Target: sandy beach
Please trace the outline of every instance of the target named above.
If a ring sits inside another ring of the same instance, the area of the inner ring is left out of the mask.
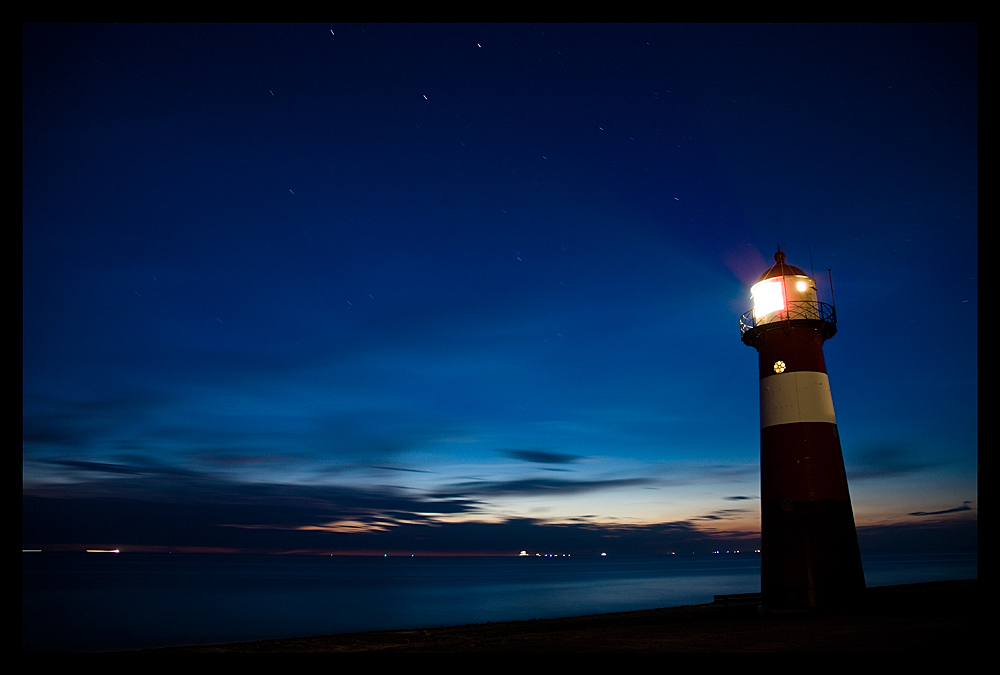
[[[977,579],[869,588],[863,604],[835,611],[770,612],[761,616],[754,602],[726,607],[721,601],[700,605],[557,619],[491,623],[412,630],[385,631],[147,650],[143,652],[242,652],[265,653],[296,652],[426,652],[448,653],[599,652],[844,652],[935,652],[981,648],[980,596]]]

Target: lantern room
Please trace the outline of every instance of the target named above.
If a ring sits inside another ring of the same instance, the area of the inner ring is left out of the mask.
[[[758,326],[772,322],[799,319],[821,319],[820,304],[817,298],[815,282],[800,269],[785,263],[785,254],[779,250],[774,257],[777,264],[762,275],[759,281],[751,287],[751,297],[753,301],[753,314],[754,324]]]

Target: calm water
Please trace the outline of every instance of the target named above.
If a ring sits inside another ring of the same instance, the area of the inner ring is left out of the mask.
[[[22,636],[24,651],[103,651],[183,644],[224,642],[387,629],[414,628],[521,619],[560,617],[711,602],[713,594],[759,592],[759,557],[752,554],[656,558],[349,558],[152,554],[89,555],[44,553],[23,555]],[[864,563],[868,586],[977,577],[977,555],[867,556]]]

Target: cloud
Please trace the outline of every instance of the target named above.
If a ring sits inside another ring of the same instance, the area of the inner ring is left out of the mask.
[[[693,521],[713,521],[733,519],[742,519],[744,514],[755,513],[753,510],[747,509],[722,509],[703,516],[692,518]]]
[[[25,547],[52,550],[77,550],[108,545],[125,550],[177,550],[181,548],[249,552],[373,553],[392,552],[443,554],[516,554],[519,550],[580,554],[643,555],[682,552],[708,553],[718,548],[746,548],[746,538],[755,539],[756,533],[707,532],[687,521],[634,526],[589,522],[555,524],[532,518],[512,518],[497,522],[444,522],[411,511],[343,512],[339,515],[316,508],[270,502],[230,504],[223,501],[179,504],[109,496],[80,499],[55,499],[26,496],[22,500],[23,521],[22,536]]]
[[[119,395],[83,401],[65,401],[57,403],[35,397],[26,397],[24,403],[25,412],[22,418],[22,438],[26,449],[47,447],[76,448],[86,446],[107,435],[111,430],[147,417],[166,401],[166,397],[133,392]]]
[[[576,462],[582,460],[582,456],[538,450],[506,449],[500,451],[507,456],[527,462],[543,464],[564,464]]]
[[[68,499],[22,496],[22,546],[50,550],[78,550],[109,545],[127,550],[227,550],[233,552],[375,553],[488,554],[515,555],[517,551],[628,555],[708,553],[718,549],[750,549],[759,547],[758,531],[724,531],[715,526],[723,524],[725,512],[712,513],[711,525],[690,520],[638,525],[603,524],[581,516],[576,522],[555,524],[532,518],[512,518],[496,522],[444,522],[429,514],[417,513],[416,508],[468,508],[461,503],[431,503],[388,492],[363,495],[341,490],[318,490],[288,494],[284,486],[265,486],[254,494],[206,492],[184,503],[108,495]],[[863,552],[977,551],[977,519],[969,514],[900,524],[858,527],[858,536]],[[379,504],[409,508],[378,508]]]
[[[274,454],[266,454],[254,455],[250,454],[238,455],[226,455],[210,454],[206,452],[197,457],[198,461],[206,465],[226,467],[235,467],[276,464],[281,464],[298,459],[298,456]]]
[[[454,484],[439,492],[436,496],[487,497],[493,497],[501,495],[514,496],[550,496],[582,493],[600,490],[628,487],[644,486],[651,483],[649,479],[639,478],[585,481],[541,478],[494,482],[484,481],[480,482],[472,481]]]
[[[724,497],[722,499],[735,501],[750,500],[758,499],[758,497],[739,495],[735,495],[733,496],[728,496]]]
[[[408,472],[421,473],[434,473],[433,471],[421,469],[417,469],[398,467],[384,466],[372,465],[370,468],[381,470],[390,471]]]
[[[141,457],[119,457],[115,463],[61,458],[34,463],[39,466],[61,469],[60,481],[24,483],[24,495],[78,499],[96,499],[113,498],[162,503],[241,506],[252,507],[267,505],[275,515],[264,520],[227,517],[226,523],[284,523],[290,526],[357,516],[387,514],[392,518],[419,520],[429,517],[475,512],[480,505],[476,500],[460,496],[447,497],[416,495],[406,489],[379,485],[351,486],[328,484],[303,484],[243,481],[229,476],[197,471],[154,462]]]
[[[69,468],[81,472],[87,472],[101,474],[144,475],[183,476],[195,476],[193,472],[187,470],[156,464],[123,464],[64,459],[47,461],[39,463]]]
[[[962,506],[938,511],[930,512],[919,511],[909,513],[910,516],[930,516],[946,514],[972,510],[970,505],[972,501],[965,501]]]

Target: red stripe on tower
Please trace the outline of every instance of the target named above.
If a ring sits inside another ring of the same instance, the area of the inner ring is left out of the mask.
[[[834,308],[817,300],[815,282],[798,268],[785,264],[785,255],[779,250],[774,256],[776,263],[750,290],[755,306],[741,318],[742,341],[759,352],[761,435],[761,586],[765,608],[802,608],[831,606],[852,601],[865,591],[865,583],[845,468],[823,352],[823,343],[837,332]]]

